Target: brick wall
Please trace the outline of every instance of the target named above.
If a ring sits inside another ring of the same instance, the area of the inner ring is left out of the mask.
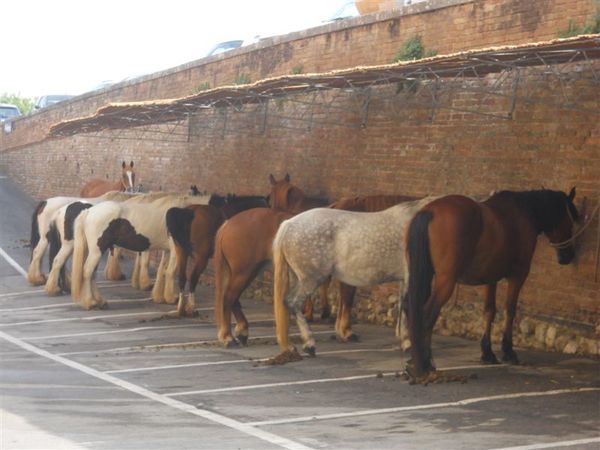
[[[242,49],[80,98],[17,121],[12,134],[0,133],[0,167],[38,199],[59,194],[76,194],[87,177],[118,177],[120,159],[135,160],[139,181],[148,189],[184,190],[192,183],[211,191],[251,194],[267,192],[270,172],[279,177],[289,171],[294,182],[310,194],[337,198],[344,195],[391,193],[419,195],[457,193],[481,196],[495,189],[523,190],[544,187],[565,190],[576,184],[579,200],[587,197],[588,208],[600,201],[600,125],[596,114],[561,108],[563,91],[568,93],[575,108],[600,110],[599,91],[590,66],[582,66],[561,81],[533,70],[523,71],[518,98],[536,98],[534,102],[517,101],[512,120],[456,111],[482,104],[480,112],[504,114],[510,106],[510,82],[499,90],[505,97],[458,90],[448,97],[430,121],[431,105],[421,86],[414,92],[397,93],[397,85],[375,89],[366,128],[348,128],[362,119],[351,97],[336,100],[342,110],[314,109],[311,122],[299,122],[289,118],[302,114],[288,102],[277,103],[263,132],[260,111],[249,108],[228,117],[224,128],[222,111],[208,111],[172,131],[165,125],[164,134],[129,131],[42,141],[50,123],[87,114],[109,101],[175,97],[191,93],[204,81],[214,86],[231,83],[238,74],[247,74],[253,80],[289,72],[301,64],[305,73],[370,64],[388,63],[408,37],[421,32],[425,47],[446,53],[463,49],[551,39],[568,26],[570,20],[579,25],[595,12],[594,0],[557,0],[525,1],[491,0],[487,1],[449,1],[437,9],[426,1],[400,13],[383,13],[354,20],[349,28],[336,24],[258,44],[257,48]],[[530,276],[524,288],[519,306],[517,344],[597,355],[600,312],[600,284],[595,280],[598,221],[592,223],[578,244],[577,263],[564,267],[558,265],[552,249],[540,237]],[[480,332],[481,290],[461,286],[444,312],[440,325],[441,331],[476,337]],[[396,287],[392,284],[362,291],[355,309],[359,318],[391,324]],[[498,288],[499,304],[503,304],[504,286]],[[488,77],[489,86],[499,79]]]

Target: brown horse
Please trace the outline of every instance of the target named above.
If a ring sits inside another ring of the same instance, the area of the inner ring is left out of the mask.
[[[373,195],[367,196],[345,197],[328,206],[335,209],[358,212],[379,212],[398,204],[417,199],[413,197],[400,195]],[[358,336],[352,331],[351,324],[351,310],[353,303],[356,287],[348,285],[344,283],[339,283],[340,289],[340,293],[335,328],[338,339],[344,342],[349,341],[358,341]],[[328,317],[329,307],[327,300],[327,291],[331,280],[322,285],[320,289],[325,291],[325,295],[321,295],[322,307],[322,319]],[[311,298],[305,301],[304,309],[304,316],[310,321],[313,316],[313,302]]]
[[[578,212],[573,202],[576,193],[574,187],[568,195],[560,191],[543,190],[519,192],[504,191],[494,194],[486,201],[479,203],[468,197],[454,195],[443,197],[428,204],[415,216],[410,225],[407,237],[407,250],[409,278],[406,307],[410,334],[412,359],[406,369],[412,376],[426,379],[435,369],[432,363],[431,344],[432,330],[442,307],[449,299],[457,282],[472,285],[487,285],[484,315],[486,323],[481,343],[482,361],[489,364],[498,362],[491,348],[491,327],[496,312],[495,299],[497,281],[506,278],[508,283],[505,326],[502,340],[503,360],[510,363],[519,363],[512,342],[513,322],[520,290],[528,275],[538,235],[544,233],[552,243],[561,243],[557,251],[559,265],[569,264],[575,258],[571,240],[573,223],[578,219]]]
[[[110,191],[126,191],[133,192],[135,185],[135,181],[134,164],[132,160],[128,167],[124,160],[122,163],[122,173],[121,177],[118,181],[112,182],[100,179],[93,179],[87,182],[81,190],[79,196],[85,198],[90,197],[96,197]]]
[[[302,211],[329,204],[327,200],[307,197],[301,189],[291,184],[289,175],[278,181],[270,174],[271,191],[268,197],[272,209],[253,209],[241,212],[224,223],[217,233],[215,240],[214,262],[215,278],[215,318],[219,329],[218,334],[219,341],[228,346],[234,345],[238,342],[244,345],[248,338],[248,323],[242,311],[239,298],[245,289],[272,259],[272,242],[279,226],[283,221]],[[232,311],[236,319],[235,340],[231,334],[231,315]]]
[[[176,255],[179,290],[178,314],[192,316],[194,311],[195,305],[194,293],[200,276],[206,267],[209,259],[213,255],[215,234],[224,221],[247,209],[268,207],[266,198],[261,196],[241,196],[229,195],[218,200],[212,199],[212,205],[191,205],[184,208],[174,207],[168,210],[166,214],[167,229],[172,240],[171,244]],[[185,288],[188,281],[188,261],[192,266],[191,273],[189,279],[189,290],[185,300]]]

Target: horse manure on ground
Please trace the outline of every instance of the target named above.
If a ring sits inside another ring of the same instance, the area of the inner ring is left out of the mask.
[[[288,350],[283,352],[278,355],[263,362],[264,365],[282,365],[291,362],[299,361],[303,359],[295,347],[293,350]]]
[[[467,383],[468,379],[473,377],[461,375],[452,375],[445,372],[436,370],[429,373],[421,377],[413,377],[409,378],[409,384],[413,385],[416,384],[421,384],[426,387],[429,384],[436,384],[454,382],[459,382],[463,384]]]

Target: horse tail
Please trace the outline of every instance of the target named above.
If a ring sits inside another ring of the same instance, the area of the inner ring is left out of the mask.
[[[39,223],[38,219],[40,214],[41,214],[47,203],[45,199],[44,201],[39,202],[34,211],[32,215],[31,229],[30,240],[30,246],[32,254],[31,257],[33,256],[33,251],[39,242],[40,238],[39,227]]]
[[[81,292],[83,281],[83,271],[88,248],[87,247],[87,241],[85,233],[85,221],[89,212],[89,209],[81,212],[75,221],[74,230],[74,247],[72,261],[71,286],[71,292],[72,298],[76,301],[80,301]]]
[[[215,245],[214,249],[213,262],[215,281],[215,301],[214,306],[215,320],[218,326],[220,326],[223,317],[224,305],[224,300],[225,290],[228,284],[231,273],[231,268],[227,259],[223,251],[223,247],[222,243],[223,239],[223,231],[227,224],[226,221],[218,230],[215,237]]]
[[[187,208],[171,207],[166,214],[166,224],[168,232],[174,240],[175,244],[181,248],[188,257],[192,254],[192,247],[190,238],[191,230],[191,224],[195,215],[192,209]]]
[[[279,346],[283,352],[289,349],[288,339],[289,331],[289,312],[285,304],[285,297],[289,289],[289,273],[290,267],[284,253],[282,242],[286,232],[289,222],[285,221],[280,225],[273,242],[273,247],[274,283],[273,292],[274,298],[273,300],[277,339]]]
[[[429,224],[433,218],[433,213],[429,211],[419,211],[411,222],[409,227],[407,241],[408,267],[408,288],[407,292],[408,300],[408,321],[411,343],[411,354],[419,376],[429,363],[426,359],[424,337],[425,332],[424,325],[424,306],[431,294],[431,285],[434,273],[430,250],[428,228]]]

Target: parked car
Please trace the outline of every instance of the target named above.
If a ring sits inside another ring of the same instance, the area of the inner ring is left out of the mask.
[[[21,112],[17,106],[12,104],[0,104],[0,122],[2,122],[16,118],[22,116]]]
[[[235,40],[225,41],[220,43],[216,45],[208,52],[206,56],[211,56],[226,52],[240,47],[259,42],[261,36],[255,36],[249,39]]]
[[[55,104],[69,99],[75,97],[72,95],[45,95],[47,96],[42,96],[38,98],[34,106],[34,109],[38,110]]]

